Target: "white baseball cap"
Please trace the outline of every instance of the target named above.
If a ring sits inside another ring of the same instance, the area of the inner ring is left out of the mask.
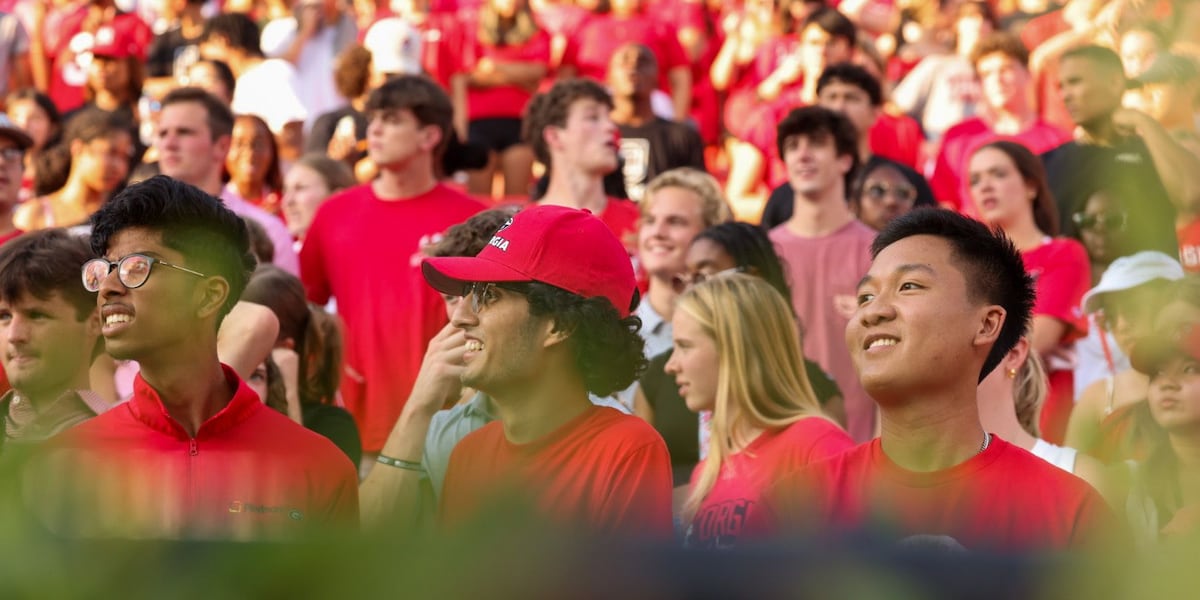
[[[397,17],[388,17],[378,21],[370,27],[363,40],[363,46],[371,52],[373,68],[384,73],[413,75],[421,73],[422,36],[420,32],[403,18]]]
[[[1185,275],[1183,268],[1177,260],[1163,253],[1155,251],[1142,251],[1129,256],[1122,257],[1112,262],[1101,278],[1100,282],[1085,294],[1082,301],[1084,312],[1090,314],[1100,309],[1100,297],[1109,293],[1127,290],[1146,284],[1157,279],[1172,281],[1182,279]]]

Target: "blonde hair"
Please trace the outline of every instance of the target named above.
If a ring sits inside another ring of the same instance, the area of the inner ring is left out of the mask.
[[[1048,376],[1043,362],[1037,352],[1031,348],[1027,358],[1018,369],[1013,384],[1013,398],[1017,419],[1022,428],[1036,438],[1040,437],[1039,424],[1040,411],[1048,392]]]
[[[806,417],[823,416],[805,370],[798,327],[789,303],[765,279],[745,274],[730,274],[712,278],[691,288],[679,298],[676,310],[693,318],[714,342],[719,356],[717,388],[708,455],[683,507],[684,522],[690,521],[715,483],[725,459],[734,452],[735,443],[750,440],[733,440],[734,434],[745,426],[766,429],[780,429]]]
[[[654,193],[666,188],[679,188],[690,191],[701,199],[701,217],[705,228],[732,220],[732,214],[723,194],[720,184],[712,175],[690,167],[682,167],[662,172],[648,183],[641,203],[641,211],[644,216],[653,202]]]

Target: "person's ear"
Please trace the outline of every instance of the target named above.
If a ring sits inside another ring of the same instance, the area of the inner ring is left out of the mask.
[[[973,341],[974,345],[983,345],[990,346],[994,344],[998,338],[1006,318],[1006,313],[1005,309],[997,305],[991,305],[984,308],[980,319],[978,328]]]
[[[432,152],[441,142],[445,136],[454,135],[448,130],[444,135],[442,130],[438,127],[433,125],[427,125],[422,127],[422,149],[428,152]]]
[[[223,169],[231,147],[231,135],[223,135],[215,139],[213,149],[214,156]]]
[[[565,342],[571,336],[571,331],[557,325],[553,320],[547,319],[544,325],[544,338],[543,347],[550,348],[554,346]]]
[[[216,276],[210,276],[205,279],[201,285],[197,286],[196,297],[197,304],[196,313],[197,317],[203,319],[213,316],[218,315],[225,303],[230,293],[229,283],[222,277]]]
[[[69,147],[69,151],[72,158],[73,159],[79,155],[83,150],[86,143],[82,140],[77,138],[71,141]]]

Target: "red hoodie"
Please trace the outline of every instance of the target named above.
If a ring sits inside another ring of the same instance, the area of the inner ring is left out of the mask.
[[[316,528],[358,525],[357,470],[331,442],[266,407],[230,367],[222,365],[227,382],[237,389],[228,405],[202,424],[193,439],[167,412],[156,391],[138,374],[132,399],[60,436],[52,446],[44,490],[37,507],[54,529],[73,534],[125,537],[212,538],[244,539],[289,537]]]

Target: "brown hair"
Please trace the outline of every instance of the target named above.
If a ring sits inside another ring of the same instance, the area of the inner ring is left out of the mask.
[[[1018,171],[1026,183],[1033,186],[1036,194],[1032,206],[1035,223],[1041,232],[1052,237],[1059,236],[1060,230],[1058,208],[1048,184],[1044,167],[1041,159],[1021,143],[1007,140],[998,140],[984,145],[975,150],[972,156],[985,149],[991,148],[1001,151],[1012,160]]]
[[[366,110],[368,114],[378,111],[399,110],[408,110],[422,126],[436,126],[441,131],[441,138],[433,153],[434,159],[440,159],[455,134],[452,127],[453,109],[449,96],[436,82],[422,75],[402,75],[391,79],[378,88],[372,91],[366,102]],[[435,169],[440,160],[434,160]]]
[[[576,78],[557,81],[550,90],[535,97],[528,105],[522,127],[522,138],[531,146],[538,161],[552,168],[549,150],[543,134],[547,127],[565,127],[571,105],[579,100],[588,99],[594,100],[603,104],[611,109],[612,103],[611,94],[599,83],[590,79]]]
[[[334,84],[339,94],[348,99],[358,98],[368,91],[370,76],[372,56],[370,51],[360,44],[355,44],[348,47],[339,54],[336,60],[334,68]]]
[[[302,156],[294,163],[292,167],[301,166],[311,169],[320,176],[331,194],[337,191],[355,186],[357,182],[351,169],[345,162],[332,159],[323,153],[309,153]]]
[[[424,249],[427,255],[433,257],[473,257],[480,253],[495,233],[518,211],[519,206],[510,206],[481,211],[464,222],[450,227],[440,241]]]
[[[339,384],[342,361],[342,340],[337,318],[307,301],[303,285],[298,278],[272,265],[260,265],[255,271],[241,299],[266,306],[274,312],[280,323],[279,340],[292,339],[299,358],[299,395],[302,404],[329,404],[333,402]]]
[[[1004,31],[998,31],[985,36],[979,40],[970,57],[971,64],[977,68],[979,61],[986,56],[996,53],[1001,53],[1017,61],[1028,69],[1029,62],[1029,50],[1018,35]]]

